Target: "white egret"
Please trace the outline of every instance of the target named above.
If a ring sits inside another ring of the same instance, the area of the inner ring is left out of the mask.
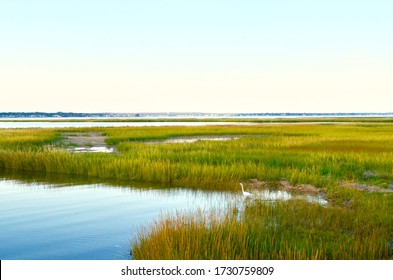
[[[244,197],[252,197],[252,194],[248,192],[245,192],[244,189],[243,185],[241,182],[240,184],[242,188],[242,192]]]

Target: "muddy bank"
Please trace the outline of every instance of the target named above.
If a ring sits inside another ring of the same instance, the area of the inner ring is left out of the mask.
[[[284,191],[297,193],[304,194],[311,194],[315,195],[325,193],[320,189],[312,185],[308,184],[301,184],[293,185],[287,180],[283,178],[282,178],[278,180],[278,183],[271,183],[263,181],[260,181],[256,179],[249,179],[247,183],[246,182],[247,186],[253,189],[275,188],[277,188]]]
[[[368,192],[373,193],[371,192],[386,193],[393,193],[393,189],[387,188],[387,189],[373,185],[370,185],[358,183],[353,183],[353,182],[351,183],[343,183],[342,185],[343,187],[352,188],[356,189],[360,191]]]
[[[313,194],[325,195],[325,191],[310,184],[299,184],[293,185],[285,178],[278,179],[278,183],[271,183],[263,181],[260,181],[256,179],[249,179],[246,184],[249,188],[254,189],[260,189],[278,187],[278,189],[290,192],[304,194]],[[369,192],[389,193],[393,193],[393,186],[391,185],[387,188],[383,188],[378,186],[372,185],[363,184],[354,182],[343,182],[340,187],[352,188],[356,189],[360,191]]]
[[[99,132],[66,132],[62,134],[63,138],[61,142],[62,145],[67,146],[69,151],[76,152],[93,152],[114,153],[116,148],[110,146],[106,144],[105,140],[108,136],[104,136]]]

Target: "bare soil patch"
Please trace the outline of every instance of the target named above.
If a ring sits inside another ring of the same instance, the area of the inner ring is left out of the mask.
[[[112,153],[116,151],[113,147],[109,147],[105,142],[106,136],[104,136],[99,132],[66,132],[62,135],[64,138],[61,143],[64,145],[69,146],[69,150],[75,152],[97,152]]]
[[[298,184],[294,186],[287,180],[283,178],[279,180],[279,188],[282,190],[294,192],[298,193],[311,194],[319,194],[323,192],[322,190],[310,184]]]
[[[387,189],[373,185],[369,185],[357,183],[343,183],[343,187],[354,188],[361,191],[368,192],[390,193],[393,193],[393,190],[389,188]]]
[[[294,186],[287,180],[282,178],[283,179],[279,179],[278,185],[278,189],[289,192],[305,194],[320,194],[324,192],[320,189],[310,184],[298,184]],[[250,179],[248,185],[250,188],[259,189],[274,187],[269,183],[264,181],[260,181],[256,179]],[[277,185],[273,185],[276,186],[277,188]]]

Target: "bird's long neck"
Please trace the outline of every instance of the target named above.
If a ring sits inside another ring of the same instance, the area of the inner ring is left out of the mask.
[[[244,190],[242,182],[240,185],[241,185],[242,189],[242,193],[244,193]]]

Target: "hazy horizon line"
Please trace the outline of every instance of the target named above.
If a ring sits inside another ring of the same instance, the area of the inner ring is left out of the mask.
[[[211,114],[220,115],[237,115],[241,114],[248,115],[255,115],[259,114],[264,115],[286,114],[295,115],[300,115],[304,114],[308,115],[339,114],[393,114],[393,112],[362,111],[350,111],[346,112],[342,111],[333,112],[335,111],[319,112],[290,112],[286,111],[274,112],[221,112],[215,112],[181,111],[147,111],[125,112],[116,112],[106,111],[88,112],[66,111],[0,111],[0,114],[83,114],[87,115],[102,114],[111,114],[115,115],[126,114],[200,114],[207,115]]]

